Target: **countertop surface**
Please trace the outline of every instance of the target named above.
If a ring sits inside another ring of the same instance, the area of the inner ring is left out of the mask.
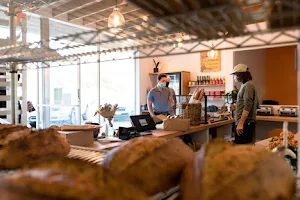
[[[232,124],[234,121],[234,119],[229,119],[231,120],[226,120],[212,123],[208,124],[203,124],[196,126],[191,126],[189,130],[185,131],[165,131],[162,129],[162,125],[157,126],[157,129],[152,131],[152,135],[156,137],[160,137],[169,138],[178,137],[187,134],[203,131],[208,129],[222,126]]]
[[[152,135],[148,135],[151,137],[158,137],[171,138],[178,137],[183,135],[192,133],[199,132],[212,128],[214,128],[231,124],[235,121],[232,119],[228,120],[226,120],[212,123],[208,124],[203,124],[196,126],[191,126],[190,130],[184,131],[164,131],[162,127],[163,127],[162,124],[158,125],[157,124],[157,129],[152,131]],[[89,148],[94,148],[98,150],[109,150],[118,146],[123,142],[125,142],[117,139],[114,139],[114,141],[111,141],[111,139],[106,140],[108,141],[102,140],[96,141],[95,140],[93,145],[89,146]]]
[[[298,121],[298,117],[291,117],[275,116],[256,116],[258,122],[259,121],[266,121],[281,122],[287,121],[288,122],[297,123]]]

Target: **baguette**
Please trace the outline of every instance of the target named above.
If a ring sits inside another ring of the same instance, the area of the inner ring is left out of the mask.
[[[200,94],[198,98],[198,99],[201,103],[203,97],[205,93],[204,89],[201,89]]]

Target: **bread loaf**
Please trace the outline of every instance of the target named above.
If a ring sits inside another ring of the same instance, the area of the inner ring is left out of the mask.
[[[181,181],[181,189],[184,200],[194,199],[209,200],[218,199],[222,196],[222,199],[264,200],[292,199],[295,191],[295,178],[290,166],[278,155],[272,154],[263,149],[254,146],[246,145],[240,145],[232,146],[229,144],[217,142],[208,145],[208,147],[202,149],[197,153],[193,162],[189,163],[184,172]]]
[[[109,152],[103,161],[102,165],[116,175],[124,179],[129,183],[138,186],[149,195],[153,195],[157,193],[171,188],[179,183],[180,178],[182,171],[188,162],[192,160],[193,156],[192,150],[179,139],[175,138],[170,140],[162,138],[148,137],[139,137],[141,138],[136,138]]]
[[[39,199],[82,200],[146,200],[147,198],[146,194],[131,186],[122,180],[118,179],[105,170],[100,166],[84,162],[85,161],[66,159],[56,159],[56,160],[40,164],[27,170],[24,170],[8,176],[0,184],[0,199],[7,200],[24,199],[15,197],[16,195],[30,197],[30,199]]]
[[[0,169],[14,169],[24,167],[24,166],[33,164],[41,160],[47,160],[53,158],[58,158],[66,156],[70,151],[70,146],[66,139],[61,136],[57,131],[53,129],[49,129],[37,131],[32,131],[31,129],[25,128],[26,129],[14,127],[7,130],[3,129],[0,132]]]

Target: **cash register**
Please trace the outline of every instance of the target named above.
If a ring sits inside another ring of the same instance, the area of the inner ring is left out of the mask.
[[[130,116],[132,127],[127,128],[123,127],[119,127],[119,138],[123,140],[127,140],[132,139],[132,138],[141,136],[150,135],[152,134],[151,131],[156,129],[156,124],[150,114],[145,114],[147,115],[138,115]]]

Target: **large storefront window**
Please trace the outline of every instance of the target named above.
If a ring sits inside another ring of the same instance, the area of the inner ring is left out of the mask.
[[[102,105],[106,103],[111,104],[118,104],[119,108],[116,113],[114,119],[114,125],[117,129],[118,126],[125,126],[127,127],[131,125],[130,120],[130,115],[135,115],[135,67],[134,60],[130,59],[126,60],[102,62],[100,69],[101,69],[100,74],[101,77],[100,82],[100,101]],[[127,56],[132,56],[132,52],[126,52]],[[122,54],[126,54],[123,51]]]
[[[28,120],[33,121],[39,119],[38,128],[46,128],[52,125],[75,124],[83,124],[88,121],[95,122],[99,122],[99,117],[94,115],[99,106],[99,97],[101,105],[108,104],[118,104],[119,108],[115,114],[114,123],[114,127],[117,128],[120,126],[130,126],[130,115],[135,115],[135,69],[134,60],[130,59],[126,60],[103,62],[100,63],[100,86],[99,83],[99,63],[97,63],[97,55],[92,55],[87,58],[81,58],[75,61],[72,61],[73,65],[68,66],[52,67],[44,72],[35,70],[31,70],[28,74],[28,99],[32,101],[36,104],[38,98],[40,99],[38,107],[39,113],[31,113]],[[71,27],[70,25],[55,23],[50,20],[50,37],[58,37],[57,33],[70,34],[74,32],[79,32],[78,27]],[[106,55],[101,55],[101,60],[106,60],[108,55],[116,57],[121,55],[132,56],[132,51]],[[88,51],[96,51],[96,46],[90,46],[77,49],[78,53],[84,51],[88,48]],[[37,82],[40,82],[39,98],[37,95]],[[100,122],[104,126],[104,121],[101,117]],[[32,37],[32,33],[27,35]],[[55,47],[52,43],[50,47]],[[61,55],[65,54],[62,50]],[[55,44],[59,47],[59,43]]]
[[[98,122],[98,116],[94,115],[97,109],[99,108],[98,85],[97,86],[98,80],[97,76],[98,70],[98,66],[97,62],[92,64],[82,64],[81,67],[81,116],[82,120],[81,123],[84,123],[88,121],[93,122]]]

